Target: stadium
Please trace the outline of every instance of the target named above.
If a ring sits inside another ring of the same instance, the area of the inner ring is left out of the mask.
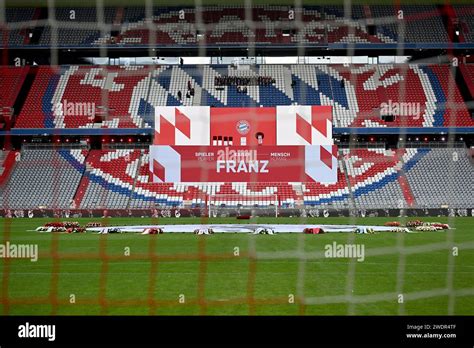
[[[57,315],[310,316],[383,315],[474,315],[474,6],[467,1],[369,1],[273,1],[175,1],[171,4],[157,1],[11,1],[0,2],[1,65],[0,70],[0,310],[3,316]]]

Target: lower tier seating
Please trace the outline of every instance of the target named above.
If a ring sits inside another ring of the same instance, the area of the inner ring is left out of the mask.
[[[260,206],[301,207],[358,208],[362,209],[379,208],[383,209],[412,207],[429,208],[449,207],[460,208],[474,207],[474,167],[467,149],[462,148],[406,149],[389,150],[381,149],[342,149],[339,153],[338,183],[329,185],[305,182],[253,183],[204,182],[200,183],[152,183],[148,174],[148,151],[133,149],[107,150],[23,150],[9,177],[0,188],[2,195],[1,206],[5,209],[55,208],[114,209],[133,209],[163,207],[206,207],[209,203],[218,206]]]
[[[4,208],[21,208],[25,209],[42,207],[52,209],[70,207],[83,173],[84,169],[84,162],[87,152],[79,150],[61,150],[57,151],[47,150],[23,150],[20,157],[18,158],[11,174],[3,189],[3,201],[2,203]]]

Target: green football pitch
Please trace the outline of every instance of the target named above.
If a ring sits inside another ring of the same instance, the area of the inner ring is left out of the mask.
[[[0,219],[0,244],[38,244],[39,256],[36,263],[26,259],[0,258],[0,312],[4,315],[345,315],[447,315],[474,315],[474,239],[473,218],[422,218],[428,221],[450,222],[454,230],[404,234],[387,232],[370,235],[357,235],[350,233],[331,233],[320,235],[289,234],[263,235],[233,234],[218,234],[203,236],[181,233],[143,235],[130,233],[101,235],[91,233],[81,234],[40,233],[31,230],[54,219]],[[381,225],[394,218],[307,218],[261,218],[247,222],[270,223],[374,224]],[[105,221],[110,225],[126,225],[180,223],[242,223],[234,218],[201,219],[197,218],[164,219],[112,218]],[[365,259],[360,262],[353,258],[324,258],[325,246],[333,244],[357,244],[365,246]],[[102,219],[69,219],[83,223]]]

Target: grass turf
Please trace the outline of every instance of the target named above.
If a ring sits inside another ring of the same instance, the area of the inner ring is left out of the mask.
[[[454,315],[474,315],[474,260],[472,218],[456,218],[448,221],[456,228],[448,232],[429,232],[414,234],[393,234],[357,235],[342,233],[320,235],[282,234],[275,235],[219,234],[208,236],[198,236],[190,234],[168,234],[151,236],[132,234],[109,235],[85,234],[48,234],[29,231],[53,219],[0,219],[0,242],[38,244],[40,256],[37,262],[21,259],[0,259],[0,313],[8,315],[149,315],[344,315],[348,314],[365,315],[446,315],[451,305]],[[342,243],[356,243],[365,245],[366,259],[362,262],[349,259],[300,259],[296,255],[265,260],[260,256],[302,250],[309,255],[324,251],[324,246],[333,242]],[[161,223],[242,223],[234,219],[159,219],[113,218],[106,221],[112,225]],[[452,245],[448,243],[439,250],[411,253],[402,257],[397,252],[370,257],[370,249],[400,246],[401,251],[434,243],[444,243],[452,239]],[[258,223],[355,223],[349,218],[306,219],[282,218],[259,218]],[[356,221],[361,224],[381,224],[394,218],[366,218]],[[432,290],[446,289],[451,282],[453,291],[432,294]],[[453,246],[459,246],[459,255],[449,258]],[[338,296],[353,295],[356,301],[352,303]],[[448,222],[447,218],[424,218],[429,221]],[[311,300],[309,304],[301,304],[299,295]],[[83,223],[101,219],[69,219]],[[398,293],[404,294],[403,305],[398,302]],[[450,259],[454,262],[452,274],[448,271]],[[240,256],[234,256],[235,247],[239,248]],[[376,294],[384,296],[378,298],[370,298]],[[296,301],[290,303],[293,294]]]

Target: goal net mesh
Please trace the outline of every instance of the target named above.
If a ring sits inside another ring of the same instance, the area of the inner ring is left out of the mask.
[[[173,246],[177,251],[171,254],[162,253],[159,239],[149,239],[146,246],[132,247],[133,262],[116,249],[111,236],[99,236],[94,250],[83,250],[79,239],[76,248],[67,248],[63,235],[52,233],[40,254],[44,267],[35,271],[49,276],[49,280],[34,285],[35,292],[13,291],[29,277],[15,261],[1,259],[1,303],[3,314],[21,313],[26,306],[33,306],[43,314],[74,313],[114,314],[138,307],[151,314],[169,313],[202,314],[236,313],[252,315],[262,313],[287,314],[405,314],[428,313],[456,314],[461,306],[472,307],[474,292],[472,282],[472,266],[458,265],[456,250],[472,256],[474,241],[455,236],[458,208],[446,219],[451,228],[429,240],[413,241],[410,234],[389,235],[386,241],[370,245],[354,234],[334,235],[334,241],[345,244],[366,243],[365,262],[358,262],[354,257],[346,262],[325,259],[324,247],[332,238],[304,235],[282,236],[282,241],[271,244],[262,243],[259,236],[250,236],[235,242],[236,251],[222,250],[205,237],[191,243],[189,251]],[[373,6],[354,4],[349,1],[305,8],[299,0],[274,8],[248,0],[239,3],[244,9],[244,18],[236,19],[240,33],[230,30],[229,39],[242,36],[248,41],[241,45],[248,54],[234,63],[250,62],[249,75],[260,68],[265,75],[276,74],[279,82],[269,97],[249,85],[250,106],[281,102],[304,105],[333,105],[338,127],[348,127],[354,119],[356,94],[379,88],[381,100],[407,100],[427,82],[423,78],[437,78],[424,72],[423,65],[440,64],[446,74],[442,84],[445,100],[440,100],[440,91],[430,91],[431,103],[453,115],[466,107],[456,86],[457,59],[450,50],[435,60],[419,60],[397,66],[392,62],[406,62],[404,45],[414,34],[422,35],[431,29],[418,25],[419,16],[397,2]],[[455,132],[456,117],[449,118],[450,134],[439,135],[440,148],[425,156],[420,170],[407,173],[425,137],[410,134],[410,117],[400,117],[399,151],[388,152],[383,145],[364,148],[353,141],[339,151],[339,184],[334,187],[301,183],[298,202],[283,200],[276,194],[207,194],[187,202],[208,208],[208,217],[196,218],[199,224],[220,222],[214,219],[237,209],[239,215],[258,216],[264,209],[271,212],[265,222],[278,223],[274,218],[282,208],[305,207],[297,223],[336,223],[337,212],[347,208],[357,212],[344,220],[348,226],[360,224],[362,210],[429,208],[430,202],[419,197],[437,198],[437,208],[456,201],[462,209],[465,200],[472,202],[471,181],[466,177],[466,195],[457,192],[461,170],[469,170],[469,154],[466,148],[457,146],[458,137]],[[209,81],[188,75],[176,57],[171,75],[159,75],[169,60],[157,57],[157,45],[170,42],[183,45],[183,56],[188,42],[198,44],[201,58],[206,57],[206,40],[223,34],[232,24],[216,25],[206,14],[206,1],[201,0],[173,10],[176,23],[168,22],[160,15],[162,3],[149,0],[123,7],[113,7],[101,0],[91,4],[91,8],[75,6],[76,2],[47,1],[46,12],[37,9],[15,18],[0,0],[0,31],[4,49],[34,39],[33,45],[51,47],[51,66],[61,65],[58,52],[78,37],[94,36],[93,47],[100,47],[100,56],[87,63],[139,65],[141,60],[110,59],[110,46],[148,45],[149,58],[156,59],[157,65],[146,65],[146,71],[130,68],[126,76],[144,79],[145,100],[156,105],[212,105],[223,98],[229,90],[219,91],[214,87],[215,77],[230,73],[217,66]],[[92,181],[89,188],[95,198],[90,199],[90,191],[81,191],[82,180],[77,182],[78,190],[73,196],[81,207],[89,209],[119,206],[129,209],[159,207],[166,194],[159,191],[157,198],[139,202],[136,198],[147,182],[147,174],[138,166],[147,160],[147,154],[126,151],[115,156],[124,156],[131,181],[117,180],[116,192],[106,189],[113,184]],[[274,9],[289,16],[279,24],[286,40],[299,48],[293,64],[279,66],[276,59],[255,55],[257,33],[269,28],[270,17],[256,20],[255,12]],[[65,208],[61,198],[66,186],[60,172],[66,172],[62,159],[52,163],[46,158],[33,156],[30,152],[23,152],[14,173],[32,172],[39,167],[58,166],[51,177],[55,186],[48,207]],[[309,57],[306,50],[309,45],[330,42],[338,31],[341,43],[347,44],[346,57],[339,57],[341,71],[324,64],[325,57]],[[100,96],[100,115],[112,128],[115,121],[130,118],[119,113],[121,101],[113,100],[114,89],[123,88],[104,77]],[[393,43],[397,53],[387,65],[364,57],[355,58],[356,45],[377,37],[384,43]],[[17,211],[21,181],[32,179],[24,174],[1,186],[2,208]],[[110,288],[121,289],[127,273],[137,275],[137,296],[126,297]],[[61,271],[79,263],[93,263],[89,280]],[[177,81],[192,79],[196,95],[178,97]],[[2,221],[3,241],[13,240],[17,232],[13,218]],[[374,195],[366,194],[368,189],[381,185],[378,177],[387,171],[397,178]],[[437,6],[419,7],[422,18],[441,23]],[[360,110],[361,122],[356,127],[377,126],[371,118],[373,110]],[[420,181],[432,181],[433,195],[411,191]],[[433,126],[440,116],[427,107],[420,111]],[[232,64],[221,57],[209,57],[209,62],[200,68],[204,73],[210,64]],[[443,160],[446,170],[442,177],[433,172],[431,165]],[[78,292],[73,288],[85,279],[93,290]],[[25,29],[34,27],[42,28],[41,37],[25,35]],[[140,224],[158,224],[162,218],[144,218],[133,221]],[[432,300],[440,298],[440,312],[426,310]],[[228,276],[222,273],[215,260],[229,262]],[[97,178],[89,167],[94,158],[83,160],[85,173]],[[31,182],[23,182],[26,196],[38,188]],[[96,162],[111,161],[115,155],[101,153]],[[414,86],[405,77],[415,75],[424,75]],[[177,192],[182,195],[195,189],[182,184]],[[356,140],[355,128],[349,128],[348,140]],[[77,298],[77,309],[71,309],[70,294]],[[83,83],[99,86],[102,82],[89,80],[84,76]],[[292,88],[292,75],[304,82]],[[133,188],[134,192],[123,197],[123,187]],[[386,31],[366,32],[382,24]],[[115,260],[129,262],[130,266],[116,266]],[[401,214],[397,220],[403,224],[410,220]],[[127,144],[127,137],[118,137],[114,141]],[[380,75],[395,67],[390,76]],[[317,96],[308,92],[310,88],[318,90]],[[369,177],[375,167],[383,169]],[[0,108],[9,106],[1,98]],[[204,95],[206,90],[214,91],[215,95]],[[364,142],[371,143],[373,137],[367,136]],[[160,287],[161,282],[169,285],[167,289]],[[184,266],[177,271],[172,264]],[[106,224],[116,224],[112,217]],[[196,269],[187,268],[190,261]],[[235,265],[235,260],[246,260]]]

